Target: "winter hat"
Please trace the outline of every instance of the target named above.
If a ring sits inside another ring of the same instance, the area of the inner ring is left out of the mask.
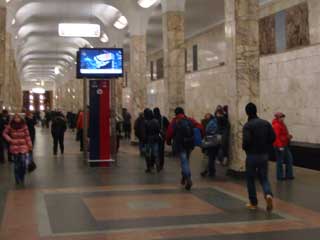
[[[285,114],[281,112],[278,112],[274,114],[274,117],[278,119],[286,116],[285,115]]]

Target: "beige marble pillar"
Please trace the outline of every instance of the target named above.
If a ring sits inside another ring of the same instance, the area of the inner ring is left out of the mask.
[[[117,98],[116,103],[116,114],[117,116],[121,116],[122,112],[122,108],[123,106],[122,102],[123,96],[123,83],[124,79],[122,78],[118,78],[120,79],[116,79],[116,100]]]
[[[3,96],[4,92],[5,76],[5,71],[6,57],[5,59],[6,53],[6,8],[0,8],[0,99],[2,102],[4,101]]]
[[[130,64],[129,85],[132,94],[131,99],[132,111],[131,113],[133,122],[138,116],[139,112],[142,112],[146,106],[147,102],[147,78],[146,76],[147,72],[146,63],[147,65],[146,44],[146,35],[133,35],[130,39]]]
[[[178,106],[185,107],[185,52],[184,48],[185,36],[185,26],[184,11],[169,11],[164,13],[163,14],[163,38],[164,60],[164,66],[165,86],[167,94],[166,98],[167,100],[166,114],[171,117],[174,115],[174,109]]]
[[[240,172],[245,170],[245,155],[242,149],[242,129],[247,120],[245,109],[246,104],[250,102],[255,102],[259,108],[259,26],[258,22],[259,16],[259,5],[258,0],[225,0],[225,27],[227,46],[227,64],[229,68],[230,96],[230,119],[232,128],[231,145],[231,164],[230,169],[235,171]]]

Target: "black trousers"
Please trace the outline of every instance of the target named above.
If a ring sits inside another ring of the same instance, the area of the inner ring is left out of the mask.
[[[54,154],[57,154],[58,149],[58,145],[60,146],[60,150],[63,155],[64,151],[64,134],[60,134],[62,135],[55,136],[53,137],[54,141],[54,147],[53,152],[54,150]]]
[[[4,163],[5,161],[5,144],[4,139],[0,138],[0,163]]]
[[[165,158],[164,154],[165,148],[165,142],[161,140],[161,142],[159,144],[159,156],[160,168],[163,169],[164,167]]]

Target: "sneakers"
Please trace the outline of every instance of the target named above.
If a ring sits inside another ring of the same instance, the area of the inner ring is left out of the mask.
[[[272,212],[273,208],[273,197],[271,195],[267,195],[265,198],[267,207],[266,208],[267,212]]]
[[[256,205],[254,205],[250,203],[246,204],[246,207],[250,210],[254,211],[258,209],[258,206]]]
[[[185,177],[182,177],[180,182],[182,186],[183,184],[183,187],[186,183],[186,181]]]

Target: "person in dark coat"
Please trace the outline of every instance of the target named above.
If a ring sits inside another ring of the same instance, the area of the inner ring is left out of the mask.
[[[164,167],[164,156],[165,148],[166,132],[168,128],[169,124],[169,121],[165,116],[161,115],[160,109],[159,108],[155,108],[153,111],[155,119],[157,119],[159,123],[160,127],[160,134],[159,151],[160,169],[161,171]]]
[[[25,121],[28,127],[29,132],[32,143],[33,147],[34,145],[36,133],[36,131],[35,127],[37,123],[37,120],[35,116],[29,111],[26,114]]]
[[[128,111],[127,109],[123,109],[123,127],[125,135],[125,139],[126,139],[130,140],[131,136],[131,115]]]
[[[67,125],[66,120],[62,113],[58,113],[53,120],[51,128],[51,131],[54,142],[54,146],[53,149],[54,155],[57,155],[58,147],[58,143],[60,146],[61,155],[62,154],[64,154],[64,135],[67,128]]]
[[[139,148],[140,156],[144,156],[145,148],[145,136],[144,123],[145,119],[144,117],[144,113],[140,113],[138,118],[136,120],[134,124],[134,131],[135,135],[139,141]]]
[[[3,164],[5,161],[5,149],[8,149],[8,144],[6,140],[4,139],[3,134],[4,130],[9,123],[10,122],[10,118],[7,110],[3,110],[0,116],[0,164]],[[9,161],[11,156],[11,155],[8,150],[8,151]]]
[[[152,168],[153,168],[155,163],[158,173],[160,170],[159,152],[160,130],[160,126],[158,121],[154,117],[153,113],[151,109],[145,109],[144,112],[144,118],[145,140],[145,156],[147,168],[145,172],[148,173],[152,172]]]
[[[274,131],[271,124],[264,120],[259,118],[257,114],[257,108],[254,103],[249,103],[246,107],[246,112],[248,116],[248,122],[244,125],[243,130],[243,149],[246,153],[247,156],[246,161],[246,172],[247,188],[250,202],[246,206],[251,210],[256,210],[258,205],[258,201],[256,192],[255,181],[255,177],[258,176],[260,182],[264,193],[267,206],[267,211],[272,211],[273,207],[273,196],[270,184],[268,178],[268,168],[269,152],[272,147],[272,145],[276,138]]]

